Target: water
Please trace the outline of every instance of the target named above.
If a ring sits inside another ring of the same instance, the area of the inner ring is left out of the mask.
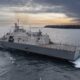
[[[75,64],[75,68],[74,65],[66,61],[61,60],[57,59],[56,59],[49,57],[39,55],[24,53],[26,52],[14,52],[0,51],[0,80],[61,80],[59,79],[64,80],[80,80],[80,68],[79,70],[80,64],[80,59],[74,62]],[[43,33],[46,33],[50,35],[51,40],[57,43],[76,45],[80,45],[80,36],[79,38],[80,30],[78,29],[74,29],[76,30],[70,29],[71,30],[65,29],[42,29]],[[7,27],[1,32],[0,31],[1,36],[5,31],[5,33],[9,30]],[[30,30],[34,30],[34,31],[36,30],[32,29]]]
[[[80,69],[77,69],[72,66],[73,65],[68,62],[56,59],[55,59],[48,57],[37,55],[31,54],[30,56],[27,52],[26,55],[22,55],[20,54],[25,54],[25,52],[5,52],[1,51],[0,54],[0,80],[61,80],[59,79],[64,80],[80,80]]]

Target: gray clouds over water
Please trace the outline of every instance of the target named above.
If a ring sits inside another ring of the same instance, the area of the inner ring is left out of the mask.
[[[20,9],[20,10],[17,9],[15,10],[15,7],[14,10],[20,12],[34,12],[32,13],[37,12],[52,12],[50,13],[55,12],[53,13],[57,12],[60,13],[64,13],[71,17],[80,18],[80,0],[0,0],[0,4],[2,7],[6,7],[6,6],[10,7],[14,6],[14,7],[24,6],[29,7],[24,9],[25,10]]]
[[[76,14],[76,16],[80,15],[80,0],[0,0],[0,5],[5,5],[3,6],[8,5],[12,6],[13,4],[13,6],[16,5],[16,6],[21,5],[25,5],[25,2],[27,4],[29,2],[43,5],[45,6],[45,5],[50,7],[51,6],[57,6],[55,5],[59,6],[63,6],[67,11],[72,12],[69,14],[74,13]],[[51,10],[47,10],[47,11],[51,11],[52,12]]]

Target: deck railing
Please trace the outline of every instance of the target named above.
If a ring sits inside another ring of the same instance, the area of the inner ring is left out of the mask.
[[[45,45],[39,45],[42,47],[48,48],[61,50],[72,51],[76,51],[76,49],[80,47],[71,45],[64,44],[49,44]]]

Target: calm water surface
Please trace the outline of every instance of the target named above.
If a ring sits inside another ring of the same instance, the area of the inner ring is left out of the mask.
[[[30,54],[23,52],[14,52],[0,51],[0,80],[80,80],[80,69],[75,68],[74,66],[73,68],[74,65],[70,63],[65,61],[52,58],[43,56]],[[80,36],[79,38],[80,30],[78,29],[73,30],[69,29],[71,30],[59,29],[42,29],[43,33],[48,33],[46,34],[50,35],[51,40],[58,43],[62,43],[74,45],[80,45]],[[10,30],[7,28],[0,28],[3,30],[0,32],[1,36],[6,33],[6,32]],[[26,54],[27,55],[22,55],[22,54]],[[30,29],[33,30],[35,29]]]

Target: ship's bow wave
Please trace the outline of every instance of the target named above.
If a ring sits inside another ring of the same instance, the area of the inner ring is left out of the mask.
[[[80,56],[77,60],[72,62],[74,64],[75,68],[80,68]]]

